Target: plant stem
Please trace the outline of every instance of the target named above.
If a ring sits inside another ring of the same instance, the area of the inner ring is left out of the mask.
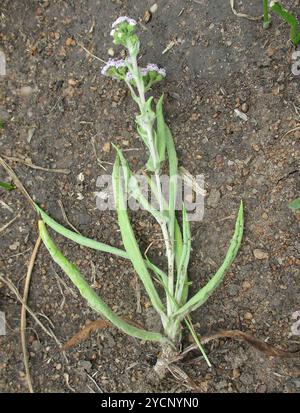
[[[263,0],[263,27],[264,29],[268,29],[270,25],[269,7],[268,2],[269,4],[269,0]]]
[[[147,141],[151,159],[155,168],[154,173],[157,192],[157,196],[159,205],[159,209],[162,215],[164,212],[164,206],[159,167],[159,157],[155,143],[153,131],[153,122],[149,115],[146,105],[145,90],[144,83],[138,67],[136,55],[132,51],[132,47],[130,43],[127,45],[130,57],[130,62],[132,66],[132,73],[135,80],[138,96],[137,102],[143,119],[143,126],[144,130],[147,135]],[[159,222],[161,228],[166,250],[166,254],[168,262],[168,288],[171,295],[175,294],[174,293],[174,245],[171,239],[169,230],[166,221]],[[166,295],[167,303],[167,314],[170,318],[174,310],[173,303],[168,294]],[[172,332],[170,338],[174,340],[177,333]]]

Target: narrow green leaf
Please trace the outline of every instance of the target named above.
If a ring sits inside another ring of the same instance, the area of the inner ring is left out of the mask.
[[[12,185],[8,183],[2,182],[0,180],[0,187],[5,189],[6,190],[10,191],[16,188],[15,187],[15,186]]]
[[[300,198],[298,198],[296,199],[289,204],[289,208],[293,210],[297,210],[300,209]]]
[[[156,119],[157,125],[156,144],[157,150],[159,157],[160,162],[162,162],[165,160],[166,144],[166,126],[163,114],[163,101],[164,95],[162,95],[159,100],[156,106]]]
[[[184,203],[182,209],[183,233],[183,244],[181,257],[179,267],[177,273],[177,280],[175,294],[176,301],[182,305],[186,304],[187,296],[187,290],[188,282],[187,271],[190,257],[191,245],[191,236],[190,227],[185,206]]]
[[[286,9],[277,1],[271,1],[270,3],[270,7],[273,12],[274,12],[290,25],[290,39],[295,46],[297,46],[300,41],[300,26],[298,20],[296,16],[292,14]]]
[[[129,220],[127,209],[125,204],[122,185],[120,177],[120,160],[118,154],[114,163],[113,174],[113,184],[114,194],[118,218],[119,225],[124,246],[136,272],[137,272],[148,294],[152,304],[156,310],[161,316],[162,320],[166,318],[164,306],[161,301],[159,296],[155,288],[142,256]]]
[[[190,312],[195,310],[206,302],[209,297],[215,290],[219,285],[223,279],[225,273],[235,258],[239,249],[241,242],[243,234],[244,221],[243,210],[243,203],[241,200],[241,203],[235,227],[235,231],[234,235],[232,239],[224,261],[221,266],[216,273],[207,284],[194,295],[185,305],[175,312],[174,317],[178,317],[180,320],[187,316]]]
[[[79,291],[81,295],[87,302],[90,307],[107,319],[115,326],[126,334],[144,340],[160,342],[165,342],[168,340],[159,333],[151,332],[138,328],[126,322],[112,311],[107,305],[95,292],[89,285],[75,265],[69,262],[65,256],[61,253],[47,232],[46,227],[43,221],[39,221],[39,229],[40,235],[44,243],[52,258],[66,274]]]
[[[161,212],[154,208],[145,197],[142,192],[138,183],[135,177],[132,173],[129,167],[128,163],[120,149],[114,145],[113,145],[116,150],[121,162],[123,172],[125,179],[125,185],[128,190],[129,195],[131,195],[135,200],[139,202],[142,207],[147,211],[160,223],[168,219],[161,213]]]
[[[45,223],[51,228],[59,234],[75,242],[79,245],[87,247],[96,250],[104,252],[113,254],[122,258],[129,259],[128,255],[127,255],[126,251],[113,247],[83,236],[66,228],[57,222],[48,215],[36,204],[35,205],[36,209]],[[148,266],[148,260],[144,260],[145,264]],[[147,268],[151,269],[155,265],[153,264]]]
[[[113,254],[120,257],[129,259],[128,258],[127,252],[120,249],[111,246],[88,238],[74,232],[66,228],[57,222],[48,215],[36,204],[35,205],[36,209],[45,223],[58,233],[80,245],[104,252]]]

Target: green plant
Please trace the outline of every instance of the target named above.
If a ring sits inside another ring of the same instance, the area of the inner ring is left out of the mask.
[[[269,0],[263,0],[263,27],[264,29],[268,29],[270,25],[269,7]]]
[[[10,191],[16,188],[15,187],[15,186],[12,185],[8,183],[2,182],[0,180],[0,187],[6,190]]]
[[[279,16],[290,25],[290,39],[292,43],[296,46],[300,43],[300,26],[297,17],[292,14],[287,10],[277,1],[271,1],[270,4],[270,9]]]
[[[136,30],[136,21],[122,16],[113,25],[112,35],[115,43],[125,47],[129,55],[123,60],[110,59],[102,70],[102,74],[124,81],[139,109],[139,113],[136,117],[137,131],[149,154],[149,158],[146,165],[148,182],[157,200],[158,207],[152,206],[144,196],[121,150],[115,146],[116,154],[112,178],[115,203],[120,231],[125,250],[119,249],[85,237],[67,229],[53,220],[38,205],[36,208],[42,219],[39,223],[40,235],[53,260],[61,267],[92,308],[106,318],[121,331],[140,339],[158,342],[162,345],[162,361],[170,360],[180,349],[183,323],[187,326],[208,364],[210,363],[191,322],[190,313],[202,306],[219,285],[225,273],[235,258],[241,243],[243,231],[243,205],[241,201],[233,236],[224,261],[211,280],[189,299],[188,296],[188,269],[191,247],[190,227],[185,206],[182,204],[182,230],[175,215],[178,180],[178,160],[171,132],[165,121],[163,113],[163,95],[158,101],[153,111],[154,100],[152,96],[147,98],[146,94],[154,84],[162,80],[167,73],[153,64],[141,69],[137,61],[140,45]],[[93,290],[76,267],[68,261],[55,245],[47,232],[46,224],[58,233],[80,245],[121,257],[130,261],[138,275],[151,302],[161,319],[163,333],[148,331],[133,326],[115,314]],[[128,215],[126,198],[127,194],[134,198],[142,207],[150,213],[160,226],[164,241],[168,271],[164,271],[142,254]],[[164,161],[168,161],[169,179],[168,197],[164,196],[161,183],[161,170]],[[164,298],[160,295],[156,284],[163,288]],[[164,361],[156,371],[160,373],[165,367]]]
[[[289,203],[289,208],[295,211],[300,209],[300,198],[296,198],[296,199]]]

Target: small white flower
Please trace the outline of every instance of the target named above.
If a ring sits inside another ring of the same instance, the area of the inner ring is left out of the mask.
[[[114,28],[118,25],[124,22],[127,22],[129,25],[134,26],[138,23],[133,19],[126,16],[122,16],[120,17],[113,22],[112,27],[113,28]]]
[[[147,72],[151,71],[155,71],[156,72],[160,75],[164,77],[166,77],[166,70],[164,68],[160,68],[155,64],[148,64],[146,68]]]
[[[102,68],[101,73],[103,75],[107,75],[107,71],[111,68],[113,67],[117,69],[126,66],[125,60],[121,59],[119,60],[113,59],[109,59],[105,66]]]

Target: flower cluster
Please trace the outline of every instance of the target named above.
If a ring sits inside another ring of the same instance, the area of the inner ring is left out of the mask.
[[[110,76],[119,80],[123,80],[126,74],[127,70],[127,66],[125,60],[121,59],[119,60],[113,59],[109,59],[105,66],[101,69],[101,74],[106,76]]]
[[[123,44],[128,50],[129,56],[124,60],[109,59],[105,66],[101,70],[102,75],[109,76],[119,80],[125,80],[125,82],[129,83],[133,86],[138,86],[137,83],[142,81],[147,92],[152,85],[162,80],[166,75],[165,69],[159,67],[155,64],[148,64],[146,67],[138,68],[139,76],[136,71],[137,61],[136,53],[139,48],[139,42],[135,32],[135,27],[137,23],[135,20],[126,16],[120,16],[112,25],[112,29],[111,34],[114,38],[114,42],[117,44]]]
[[[147,90],[154,84],[160,81],[165,77],[166,77],[166,71],[164,68],[160,68],[155,64],[148,64],[147,66],[143,68],[139,68],[139,72],[143,79],[143,80],[145,87],[146,91]],[[128,71],[125,78],[126,81],[134,85],[135,85],[135,80],[132,72]]]
[[[115,45],[116,44],[121,44],[125,46],[128,41],[134,44],[138,41],[136,34],[135,36],[135,31],[137,23],[135,20],[126,16],[120,16],[112,25],[112,29],[110,33],[112,37],[113,36]]]

